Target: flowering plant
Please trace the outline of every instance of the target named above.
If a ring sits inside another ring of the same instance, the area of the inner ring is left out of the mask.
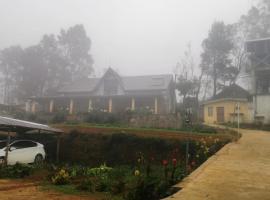
[[[64,185],[69,183],[70,181],[70,176],[68,172],[64,169],[62,169],[56,173],[51,179],[52,183],[56,185]]]

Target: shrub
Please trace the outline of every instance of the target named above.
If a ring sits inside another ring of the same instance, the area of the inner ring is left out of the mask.
[[[179,130],[184,131],[190,131],[198,133],[216,134],[217,133],[217,129],[216,128],[201,124],[194,124],[191,126],[184,123],[183,122],[183,127]]]
[[[60,169],[60,170],[56,172],[54,176],[51,177],[51,180],[53,184],[58,185],[64,185],[69,183],[70,181],[70,176],[68,172],[64,169]]]
[[[144,199],[151,200],[156,200],[163,196],[164,195],[160,195],[166,193],[169,187],[169,184],[165,181],[161,181],[159,178],[155,177],[142,177],[144,178],[139,177],[139,178],[133,187],[133,188],[130,189],[125,198],[127,200],[146,200]]]
[[[121,113],[110,113],[97,110],[94,110],[89,113],[85,113],[81,115],[83,115],[83,122],[91,123],[102,124],[118,124],[123,122],[127,120],[126,119]]]
[[[53,123],[62,123],[66,121],[67,114],[64,112],[57,112],[53,117],[51,121]]]
[[[32,174],[34,170],[34,166],[30,166],[30,165],[16,163],[15,165],[11,166],[1,166],[0,169],[0,178],[23,178]]]
[[[89,178],[88,177],[83,179],[82,179],[78,186],[77,185],[77,189],[85,191],[94,192],[95,188],[93,181]]]

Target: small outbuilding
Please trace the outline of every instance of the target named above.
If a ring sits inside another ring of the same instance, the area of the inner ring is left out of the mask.
[[[225,123],[233,123],[238,122],[238,115],[240,123],[248,123],[252,121],[252,103],[250,100],[250,94],[246,90],[239,86],[235,84],[225,87],[222,91],[213,97],[209,100],[203,103],[203,114],[204,122],[208,124]]]

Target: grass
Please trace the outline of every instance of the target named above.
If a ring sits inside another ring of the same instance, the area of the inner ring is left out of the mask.
[[[244,129],[258,130],[269,131],[270,131],[270,124],[264,124],[248,123],[240,123],[239,126],[239,128]],[[231,128],[237,128],[237,123],[226,123],[222,124],[223,126]]]
[[[55,185],[48,182],[44,182],[45,183],[41,184],[41,185],[40,189],[43,191],[54,191],[65,194],[70,195],[83,195],[99,197],[105,195],[97,192],[93,193],[85,191],[78,190],[75,185],[70,184],[64,185]]]
[[[55,185],[47,183],[46,183],[42,185],[41,184],[41,189],[44,191],[49,191],[51,190],[66,194],[73,195],[81,195],[82,193],[81,191],[77,190],[75,186],[73,185]]]
[[[142,128],[136,128],[130,127],[123,125],[105,124],[101,124],[81,123],[75,124],[69,123],[65,123],[61,124],[55,124],[52,126],[59,127],[64,127],[62,126],[69,127],[89,128],[100,128],[109,130],[120,131],[126,131],[130,132],[135,131],[137,132],[142,131],[146,131],[165,132],[163,131],[175,133],[190,132],[192,131],[193,134],[204,135],[210,135],[217,134],[217,132],[214,128],[203,125],[194,125],[193,128],[185,127],[184,127],[180,129],[174,129],[170,128],[166,129],[158,128],[150,128],[146,127]]]
[[[55,185],[48,182],[46,182],[41,185],[40,186],[40,190],[45,192],[49,192],[51,191],[61,193],[67,195],[82,196],[86,196],[89,198],[97,200],[101,200],[108,199],[107,197],[109,194],[105,193],[97,192],[92,193],[90,192],[78,190],[75,185],[70,184],[64,185]],[[122,198],[118,198],[117,196],[110,196],[109,200],[110,199],[113,200],[122,200]]]

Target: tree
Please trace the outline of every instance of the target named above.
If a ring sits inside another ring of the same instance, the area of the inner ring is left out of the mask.
[[[68,63],[64,58],[62,55],[61,48],[59,47],[59,43],[56,39],[56,37],[52,34],[50,35],[44,35],[42,39],[38,45],[41,49],[42,53],[43,66],[44,64],[47,69],[47,78],[45,86],[45,94],[49,94],[53,93],[60,87],[70,82],[71,78],[71,73],[68,69]]]
[[[252,39],[269,37],[270,35],[270,25],[269,21],[270,17],[270,1],[268,0],[260,0],[258,4],[250,9],[247,14],[242,16],[238,22],[239,26],[239,30],[247,34],[245,39]]]
[[[71,74],[71,79],[74,80],[79,78],[83,76],[86,76],[93,72],[93,67],[92,69],[93,61],[92,57],[89,52],[91,45],[91,41],[88,36],[87,36],[84,28],[83,25],[76,25],[66,30],[68,31],[62,30],[61,30],[60,34],[58,37],[61,53],[64,59],[67,63],[67,67]]]
[[[178,74],[177,79],[176,88],[179,92],[181,94],[179,95],[183,97],[183,102],[185,101],[186,97],[195,97],[198,101],[199,92],[200,94],[201,82],[201,78],[202,76],[197,77],[194,72],[195,70],[195,66],[194,59],[192,53],[191,46],[192,45],[188,44],[183,57],[181,60],[181,62],[177,64],[176,69],[176,74]]]
[[[19,82],[20,79],[19,72],[22,68],[22,61],[23,49],[19,46],[11,46],[11,47],[3,49],[0,53],[0,71],[2,72],[3,76],[4,99],[4,103],[9,104],[14,103],[12,96],[15,96]]]
[[[248,57],[246,53],[245,46],[245,42],[248,40],[261,38],[270,37],[270,25],[269,21],[270,17],[270,0],[260,0],[256,6],[251,7],[247,14],[242,16],[237,23],[233,24],[234,38],[233,43],[234,41],[234,47],[232,53],[232,63],[238,70],[238,74],[242,73],[244,75],[247,71],[247,67],[249,66]]]
[[[224,22],[214,22],[211,28],[207,38],[202,43],[203,52],[201,55],[201,64],[202,70],[212,78],[213,86],[213,95],[216,95],[218,89],[223,86],[227,84],[227,82],[231,83],[235,78],[237,70],[232,66],[231,53],[234,46],[233,43],[233,34],[231,25],[225,25]]]
[[[11,90],[13,95],[22,102],[27,98],[34,96],[43,96],[47,94],[53,94],[60,87],[74,80],[90,75],[93,71],[92,65],[93,61],[89,52],[91,44],[90,40],[86,34],[83,25],[76,25],[66,30],[61,30],[60,34],[56,37],[55,35],[44,35],[40,42],[36,45],[31,46],[24,49],[20,47],[10,47],[1,51],[0,56],[0,63],[1,67],[0,69],[4,77],[4,87],[6,92],[6,96],[10,98]],[[5,102],[10,103],[11,99]]]
[[[44,61],[43,56],[43,52],[40,46],[36,45],[37,46],[32,46],[25,49],[24,50],[22,62],[23,69],[20,71],[21,79],[19,86],[18,95],[23,100],[30,97],[35,96],[42,96],[44,93],[46,82],[48,78],[48,69],[46,64]]]

